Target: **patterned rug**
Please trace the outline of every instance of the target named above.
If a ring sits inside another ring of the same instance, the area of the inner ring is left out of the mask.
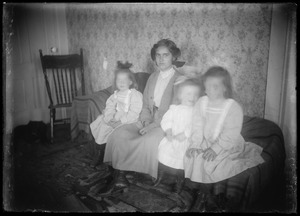
[[[68,128],[62,128],[56,127],[56,135],[58,138],[54,144],[33,144],[22,142],[18,143],[21,147],[21,152],[14,152],[14,158],[12,166],[13,176],[12,183],[14,194],[13,206],[16,211],[39,211],[62,212],[183,212],[187,211],[186,206],[191,206],[193,211],[199,212],[199,208],[192,205],[195,201],[190,192],[183,190],[180,196],[172,194],[171,191],[175,181],[174,176],[170,175],[166,175],[161,185],[154,188],[150,186],[152,180],[149,175],[128,172],[126,176],[130,183],[130,186],[127,192],[115,194],[104,198],[99,196],[97,193],[100,189],[106,187],[112,179],[111,170],[108,165],[102,164],[95,169],[90,167],[92,159],[91,150],[93,149],[91,144],[83,133],[75,142],[68,141],[64,135],[70,133]],[[219,206],[223,206],[222,199],[221,201]]]
[[[112,174],[107,164],[98,165],[97,170],[89,166],[92,160],[90,153],[90,142],[79,139],[75,142],[66,141],[62,140],[51,145],[36,145],[34,153],[24,152],[17,157],[15,161],[15,202],[16,210],[23,211],[40,211],[63,212],[157,212],[180,211],[178,208],[178,198],[170,196],[170,188],[175,179],[171,176],[164,179],[165,188],[154,190],[148,187],[151,181],[151,177],[146,175],[128,173],[127,178],[131,184],[127,192],[120,194],[115,194],[109,197],[101,198],[92,192],[104,187],[109,183],[106,178]]]

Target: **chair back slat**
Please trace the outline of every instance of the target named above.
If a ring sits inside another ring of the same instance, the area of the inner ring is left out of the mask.
[[[71,96],[72,100],[73,100],[75,96],[75,92],[74,94],[75,90],[73,78],[71,69],[70,71],[69,69],[70,86],[71,86]]]
[[[69,70],[65,69],[65,74],[64,72],[65,76],[66,83],[67,95],[67,99],[68,103],[71,103],[72,101],[70,95],[70,91],[71,91],[69,87],[69,82],[68,77],[67,73],[68,75]]]
[[[62,85],[62,89],[63,103],[67,103],[66,93],[65,82],[63,76],[63,68],[61,68],[60,71],[61,81]]]
[[[58,82],[58,88],[59,86],[58,90],[59,89],[58,95],[59,93],[59,99],[61,99],[57,101],[60,101],[57,103],[62,104],[63,103],[62,92],[62,88],[59,74],[58,69],[59,68],[55,68],[56,73]]]
[[[52,74],[54,82],[55,89],[56,99],[56,103],[59,104],[60,103],[59,100],[59,94],[58,85],[57,78],[56,78],[54,69],[52,69]]]
[[[80,51],[80,55],[76,54],[66,55],[43,55],[41,50],[39,50],[44,75],[48,94],[50,101],[50,105],[58,105],[71,104],[74,97],[78,96],[79,91],[78,87],[81,87],[82,95],[85,95],[84,73],[83,66],[83,53],[81,48]],[[50,86],[49,77],[51,75],[53,83]],[[81,86],[78,86],[78,81],[81,80]],[[54,87],[51,91],[51,86],[54,82]],[[53,94],[57,97],[52,97]],[[78,69],[79,73],[76,75]]]
[[[80,68],[82,85],[82,94],[85,95],[85,81],[84,76],[83,61],[83,50],[81,47],[80,51],[80,55],[81,61],[82,63]]]
[[[78,94],[77,93],[78,90],[77,90],[76,75],[76,70],[73,68],[71,68],[72,73],[73,77],[74,84],[75,90],[74,88],[75,92],[74,91],[75,94],[75,98]]]

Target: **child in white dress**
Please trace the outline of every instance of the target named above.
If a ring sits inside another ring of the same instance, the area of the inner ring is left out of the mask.
[[[109,135],[118,127],[124,124],[129,124],[138,121],[139,115],[142,109],[143,99],[142,93],[136,90],[137,88],[137,84],[133,72],[129,69],[132,65],[128,63],[124,64],[118,62],[118,67],[116,71],[115,70],[114,86],[116,90],[114,92],[106,101],[106,106],[102,114],[97,117],[97,119],[90,124],[91,132],[94,138],[96,143],[100,145],[105,144]]]
[[[162,140],[159,145],[158,150],[158,159],[160,163],[166,166],[171,168],[176,169],[177,177],[177,183],[175,189],[175,193],[180,193],[184,182],[184,176],[183,171],[184,165],[183,161],[184,155],[189,145],[189,138],[191,134],[192,118],[193,108],[195,103],[198,99],[200,95],[200,84],[191,79],[187,79],[182,81],[178,86],[176,94],[177,94],[177,101],[180,103],[177,105],[171,105],[169,109],[163,117],[161,122],[161,126],[166,135]],[[161,164],[158,173],[158,178],[154,185],[157,186],[163,178],[164,171]]]
[[[211,67],[204,75],[202,79],[204,85],[206,96],[201,97],[195,105],[193,117],[193,122],[191,140],[191,144],[184,159],[184,165],[185,177],[190,179],[191,181],[205,184],[201,184],[203,194],[209,195],[211,189],[212,183],[218,182],[234,176],[248,169],[264,162],[263,158],[261,157],[262,147],[250,142],[245,142],[244,138],[241,136],[241,132],[243,120],[243,112],[241,107],[236,101],[231,98],[232,92],[231,77],[227,70],[221,67]]]

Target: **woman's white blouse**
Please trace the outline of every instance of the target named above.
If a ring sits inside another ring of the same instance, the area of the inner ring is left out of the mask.
[[[160,72],[157,80],[154,92],[154,102],[155,106],[159,107],[160,105],[163,94],[170,80],[173,76],[175,72],[174,68],[173,67],[167,71],[163,72]]]

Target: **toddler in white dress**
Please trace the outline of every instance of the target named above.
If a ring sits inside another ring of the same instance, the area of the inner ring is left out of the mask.
[[[184,172],[183,174],[184,164],[183,159],[186,151],[189,146],[189,139],[191,135],[192,118],[193,108],[195,103],[200,95],[200,85],[196,81],[191,79],[187,79],[178,84],[177,93],[176,98],[179,103],[178,105],[171,105],[169,109],[163,117],[161,122],[161,126],[166,135],[162,140],[159,145],[158,150],[158,159],[160,163],[166,166],[171,168],[176,169],[177,179],[177,183],[175,189],[175,193],[180,193],[182,186],[184,182]],[[157,186],[163,178],[164,170],[159,168],[157,180],[154,185]]]

